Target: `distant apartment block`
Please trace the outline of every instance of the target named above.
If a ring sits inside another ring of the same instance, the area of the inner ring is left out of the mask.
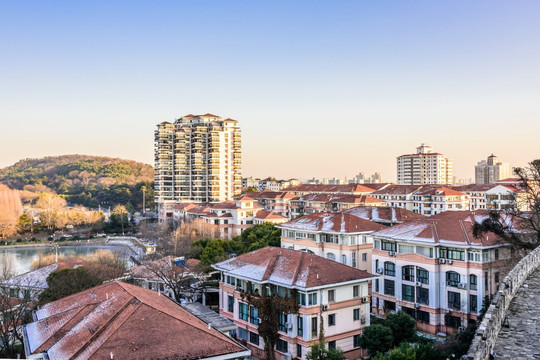
[[[344,351],[344,355],[350,359],[358,359],[368,355],[360,346],[360,339],[363,329],[370,324],[370,298],[369,283],[376,277],[369,273],[305,252],[273,247],[266,247],[219,263],[211,266],[221,272],[220,291],[220,314],[234,322],[238,327],[235,337],[252,350],[252,354],[258,358],[266,358],[264,351],[264,341],[258,330],[261,323],[268,320],[260,317],[259,309],[250,304],[247,295],[258,297],[264,295],[279,298],[296,297],[299,308],[295,314],[280,313],[278,321],[278,338],[275,350],[275,359],[305,359],[312,346],[319,341],[321,324],[328,347],[338,348]]]
[[[425,219],[412,221],[385,229],[371,234],[374,244],[372,255],[373,272],[382,276],[374,283],[372,306],[373,312],[380,315],[392,311],[403,310],[417,320],[419,330],[435,333],[443,332],[448,333],[463,329],[469,324],[477,320],[482,307],[483,299],[496,293],[498,286],[506,274],[511,256],[511,251],[503,245],[503,240],[492,233],[478,238],[472,235],[472,227],[475,221],[481,221],[488,216],[488,212],[466,212],[448,212]]]
[[[266,190],[273,191],[281,191],[286,188],[293,186],[300,185],[301,181],[297,179],[279,180],[273,177],[269,177],[265,179],[261,179],[249,177],[250,178],[242,178],[242,189],[245,190],[250,188],[254,188],[258,191],[262,191]]]
[[[172,207],[170,203],[188,201],[207,203],[222,202],[230,199],[241,192],[241,133],[236,120],[224,119],[212,114],[194,115],[190,114],[182,117],[173,123],[165,122],[158,124],[155,134],[155,196],[159,209],[161,221],[172,218]]]
[[[509,163],[505,163],[498,161],[498,159],[495,155],[491,154],[486,160],[480,160],[475,167],[475,184],[491,184],[495,183],[500,180],[508,178],[511,176],[511,169]]]
[[[423,144],[416,149],[416,154],[406,154],[397,157],[397,182],[401,185],[414,185],[437,184],[452,184],[452,162],[442,154],[433,152],[431,147]]]
[[[363,172],[359,172],[359,174],[358,174],[351,179],[348,180],[349,183],[368,184],[372,184],[381,183],[382,179],[381,174],[377,172],[373,174],[370,176],[366,176]]]

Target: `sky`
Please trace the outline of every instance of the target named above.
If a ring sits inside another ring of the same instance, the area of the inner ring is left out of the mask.
[[[367,174],[381,172],[384,181],[396,181],[396,156],[412,152],[423,142],[452,160],[456,178],[474,178],[474,164],[493,153],[513,166],[522,166],[540,155],[540,1],[359,1],[108,1],[0,1],[0,168],[22,159],[75,153],[119,157],[153,164],[153,132],[158,122],[175,120],[183,115],[209,113],[238,120],[242,130],[243,176],[290,178],[351,177],[361,171]]]

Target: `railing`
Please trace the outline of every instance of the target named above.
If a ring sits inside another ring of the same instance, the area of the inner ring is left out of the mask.
[[[467,360],[480,360],[489,359],[493,352],[502,325],[505,320],[508,308],[513,298],[530,274],[540,266],[540,247],[537,247],[517,264],[508,274],[500,285],[499,288],[475,334],[467,356]]]

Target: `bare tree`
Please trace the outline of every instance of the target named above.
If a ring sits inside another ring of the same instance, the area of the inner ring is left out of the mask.
[[[0,266],[0,352],[4,352],[7,357],[15,358],[18,354],[17,352],[18,344],[22,344],[23,340],[22,326],[31,321],[31,310],[34,304],[32,297],[32,293],[28,289],[32,287],[32,284],[26,284],[16,278],[10,261],[5,261]]]
[[[186,256],[190,254],[191,250],[191,244],[195,241],[205,238],[213,239],[220,237],[220,230],[218,226],[213,224],[208,223],[201,219],[197,219],[195,220],[181,223],[176,230],[171,233],[171,241],[172,249],[164,249],[176,256]]]
[[[513,201],[514,205],[506,209],[502,212],[494,211],[490,211],[489,216],[480,223],[475,223],[473,227],[473,232],[476,237],[482,236],[490,232],[498,235],[502,242],[509,244],[514,249],[532,249],[540,245],[540,158],[531,162],[525,168],[515,168],[514,173],[518,178],[515,194]]]
[[[52,231],[63,226],[65,219],[62,213],[65,211],[66,201],[59,196],[51,193],[41,193],[36,203],[35,207],[43,210],[39,216],[42,224],[46,226],[48,230]]]
[[[15,234],[17,230],[17,221],[19,217],[23,212],[21,199],[17,191],[11,190],[6,186],[0,184],[0,239],[2,239]]]

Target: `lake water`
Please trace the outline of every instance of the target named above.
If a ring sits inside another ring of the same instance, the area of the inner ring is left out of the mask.
[[[20,274],[31,270],[30,266],[33,260],[37,259],[39,254],[55,254],[55,246],[34,247],[28,246],[29,247],[5,248],[0,248],[0,269],[4,263],[11,263],[16,274]],[[75,255],[81,256],[92,255],[97,249],[111,250],[119,253],[125,257],[128,262],[128,266],[132,265],[128,257],[132,254],[127,248],[120,246],[94,245],[83,245],[79,246],[58,246],[58,255],[72,256]]]

